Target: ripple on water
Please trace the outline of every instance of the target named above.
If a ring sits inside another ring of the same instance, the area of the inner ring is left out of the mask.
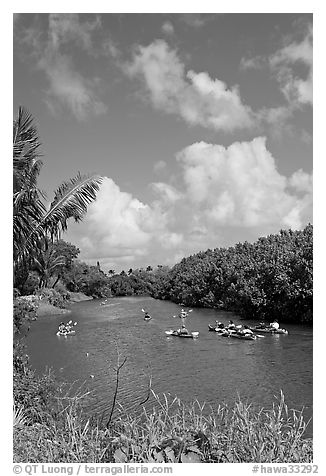
[[[197,340],[166,337],[164,330],[179,327],[180,321],[172,317],[181,309],[173,303],[145,298],[130,297],[112,300],[104,305],[100,305],[101,300],[87,301],[70,306],[73,313],[68,318],[78,322],[76,337],[60,340],[54,335],[63,316],[53,316],[52,320],[35,321],[27,338],[27,349],[36,370],[41,371],[47,366],[53,367],[63,379],[85,382],[91,393],[89,397],[89,411],[99,414],[110,412],[115,386],[115,371],[118,361],[127,360],[120,373],[118,400],[130,409],[136,409],[144,399],[149,379],[152,378],[152,387],[156,393],[165,392],[189,401],[195,398],[213,404],[234,402],[239,395],[268,408],[283,389],[289,407],[300,408],[307,405],[307,415],[312,416],[312,329],[289,325],[289,335],[268,336],[254,341],[244,341],[224,338],[208,331],[208,324],[218,319],[226,324],[231,317],[236,322],[238,317],[208,309],[195,309],[188,320],[187,328],[201,332]],[[152,321],[144,322],[141,308],[146,308],[153,317]],[[151,396],[145,406],[149,409],[155,402]]]

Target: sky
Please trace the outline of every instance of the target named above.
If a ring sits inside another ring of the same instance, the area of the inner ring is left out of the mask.
[[[20,105],[28,109],[35,118],[41,140],[44,166],[38,181],[50,201],[59,184],[80,172],[101,174],[104,178],[100,191],[82,223],[71,223],[63,238],[81,248],[80,258],[89,263],[99,262],[105,271],[161,265],[173,265],[184,257],[208,248],[227,247],[286,229],[300,230],[312,221],[313,114],[312,107],[312,14],[250,14],[127,14],[30,13],[13,15],[13,106],[15,115]]]

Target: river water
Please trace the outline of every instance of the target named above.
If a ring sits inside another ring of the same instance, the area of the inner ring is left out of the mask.
[[[313,358],[313,328],[294,325],[284,325],[289,331],[289,335],[267,335],[254,341],[223,338],[212,332],[208,332],[208,325],[217,319],[226,324],[230,318],[239,323],[240,319],[230,313],[209,309],[195,308],[187,320],[187,329],[200,332],[198,339],[182,339],[175,337],[166,337],[164,330],[180,327],[180,319],[172,317],[180,311],[180,306],[170,302],[155,300],[148,297],[125,297],[109,299],[103,306],[103,300],[91,300],[71,305],[72,314],[45,317],[33,322],[26,339],[27,349],[32,367],[40,374],[48,367],[53,368],[60,379],[84,386],[91,391],[87,409],[91,414],[106,415],[110,412],[115,385],[115,367],[127,357],[120,374],[118,401],[132,411],[146,398],[149,379],[155,393],[168,393],[189,402],[196,399],[214,406],[220,403],[232,404],[239,398],[269,408],[276,403],[282,389],[288,407],[300,410],[303,406],[306,420],[312,417]],[[56,336],[59,322],[71,320],[77,321],[76,335],[65,338]],[[148,310],[154,319],[146,323],[143,319],[142,307]],[[307,429],[307,436],[312,436],[312,422]],[[250,325],[255,321],[241,321]],[[150,400],[145,405],[154,403]]]

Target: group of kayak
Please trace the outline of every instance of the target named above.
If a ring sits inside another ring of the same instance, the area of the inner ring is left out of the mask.
[[[73,335],[75,334],[75,330],[73,329],[77,324],[77,322],[73,323],[74,322],[70,320],[69,322],[65,324],[62,321],[60,324],[58,328],[58,330],[56,334],[58,336],[64,336]]]
[[[239,325],[235,325],[231,319],[226,327],[222,322],[216,321],[215,326],[211,325],[208,326],[209,331],[217,332],[221,336],[238,338],[239,339],[254,340],[258,337],[263,337],[256,333],[284,334],[288,334],[288,330],[280,328],[279,324],[277,319],[276,319],[268,325],[261,323],[253,327]]]

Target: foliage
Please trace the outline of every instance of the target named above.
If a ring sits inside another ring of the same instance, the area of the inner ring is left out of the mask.
[[[261,238],[253,244],[246,242],[227,249],[219,248],[202,252],[184,259],[171,270],[166,291],[167,298],[177,302],[182,302],[189,306],[202,306],[220,308],[233,311],[244,317],[264,319],[277,318],[283,321],[302,322],[312,322],[312,307],[313,285],[312,275],[313,267],[313,230],[312,225],[308,225],[303,231],[282,230],[279,234]]]
[[[37,304],[37,300],[29,300],[17,297],[19,298],[14,299],[13,308],[13,329],[15,334],[19,332],[23,326],[25,324],[32,320],[36,319]]]
[[[74,292],[82,292],[88,296],[99,297],[107,297],[111,295],[109,284],[109,277],[97,266],[92,266],[80,261],[76,260],[72,262],[70,269],[65,272],[61,279],[69,291]]]
[[[44,288],[38,291],[37,292],[37,296],[41,299],[47,302],[52,305],[60,308],[64,308],[70,298],[70,293],[64,288],[53,289],[51,288]]]
[[[87,209],[88,204],[94,200],[102,179],[99,175],[83,176],[79,173],[73,178],[61,184],[54,193],[54,197],[48,208],[44,203],[45,195],[38,189],[37,180],[43,164],[40,158],[40,143],[33,117],[23,108],[19,108],[18,114],[13,127],[13,173],[14,177],[13,216],[14,263],[15,269],[19,267],[28,268],[30,261],[34,258],[36,250],[43,250],[45,241],[48,237],[52,241],[59,236],[61,232],[67,229],[69,219],[73,218],[77,222],[81,220]]]

